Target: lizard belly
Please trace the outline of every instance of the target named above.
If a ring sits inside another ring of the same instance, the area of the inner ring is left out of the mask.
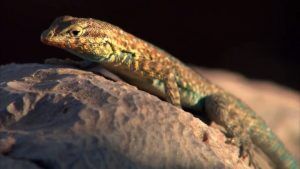
[[[160,80],[156,79],[130,79],[130,84],[132,84],[136,86],[140,89],[147,92],[157,96],[163,99],[166,99],[165,94],[165,87],[164,83]]]
[[[184,89],[183,88],[179,88],[180,93],[181,103],[182,107],[184,107],[192,109],[197,111],[201,110],[204,104],[204,96],[201,95],[193,91]]]
[[[166,100],[165,87],[164,82],[160,80],[156,79],[146,79],[148,80],[134,79],[136,80],[131,79],[130,82],[132,84],[136,86],[140,89],[157,96],[161,98],[162,99]],[[204,97],[200,95],[193,91],[184,89],[179,87],[180,97],[181,102],[181,106],[197,110],[201,109],[203,107],[203,103]]]

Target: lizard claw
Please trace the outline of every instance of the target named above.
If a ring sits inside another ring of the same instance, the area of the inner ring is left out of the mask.
[[[249,159],[249,166],[253,166],[256,169],[261,169],[256,161],[255,162],[253,150],[253,145],[250,138],[249,137],[245,132],[245,134],[241,134],[244,132],[238,133],[240,134],[235,133],[231,130],[228,130],[225,134],[227,138],[225,142],[227,144],[231,144],[239,147],[239,158],[245,159],[247,156]]]
[[[241,141],[240,139],[240,144],[239,149],[240,147],[239,157],[243,159],[245,159],[247,156],[249,159],[249,161],[248,165],[251,166],[252,166],[256,169],[261,169],[261,168],[254,158],[253,146],[252,142],[246,139],[242,139]]]

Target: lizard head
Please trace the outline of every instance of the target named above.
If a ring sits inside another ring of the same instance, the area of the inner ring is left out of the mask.
[[[117,43],[111,41],[115,38],[116,34],[114,30],[118,30],[116,27],[105,22],[100,21],[92,19],[84,18],[79,18],[68,16],[64,16],[56,19],[52,24],[49,29],[45,30],[41,35],[41,41],[46,44],[64,49],[84,59],[96,62],[113,62],[115,55],[118,50],[115,44]]]

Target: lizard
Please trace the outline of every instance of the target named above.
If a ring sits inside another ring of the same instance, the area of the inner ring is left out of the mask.
[[[267,155],[277,168],[295,169],[299,167],[296,161],[288,151],[278,137],[272,132],[263,119],[256,115],[255,111],[253,110],[239,99],[211,82],[201,75],[167,52],[129,33],[118,27],[106,22],[90,18],[80,18],[69,16],[62,16],[54,20],[52,25],[41,34],[41,41],[48,45],[64,49],[87,61],[94,63],[98,63],[108,70],[118,75],[131,84],[136,86],[140,89],[164,99],[168,102],[178,107],[186,107],[199,112],[205,112],[210,119],[224,128],[229,141],[240,148],[240,158],[249,155],[249,163],[255,165],[251,151],[251,145],[253,144],[258,147]]]

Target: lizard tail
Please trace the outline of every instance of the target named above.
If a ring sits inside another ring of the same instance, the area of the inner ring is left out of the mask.
[[[258,124],[252,125],[251,130],[252,140],[256,146],[257,144],[263,152],[268,156],[278,169],[298,169],[298,165],[296,161],[290,153],[285,147],[284,145],[271,130],[265,123],[262,119],[258,118],[257,120]]]

